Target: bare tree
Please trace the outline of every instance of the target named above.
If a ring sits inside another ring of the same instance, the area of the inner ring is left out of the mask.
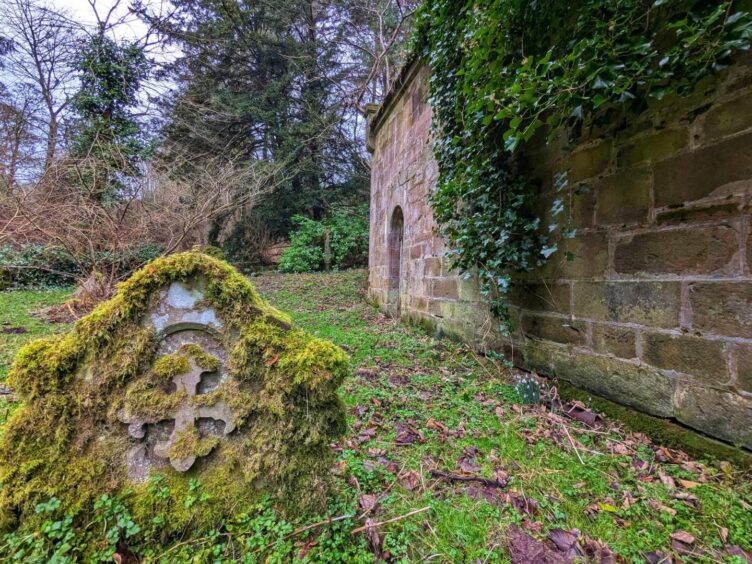
[[[33,89],[39,98],[46,114],[45,125],[45,148],[44,169],[50,168],[54,160],[59,139],[62,115],[70,101],[74,82],[73,58],[76,51],[75,40],[77,33],[77,26],[65,13],[54,9],[38,0],[4,0],[0,5],[0,31],[13,45],[6,57],[6,69],[13,77],[17,85]]]
[[[32,123],[34,118],[33,114],[32,99],[23,93],[15,93],[15,96],[8,95],[5,102],[0,101],[0,191],[8,191],[18,183],[18,168],[28,168],[34,160],[34,146],[36,138],[33,132]]]
[[[361,113],[365,113],[365,103],[380,103],[392,84],[405,61],[406,53],[404,49],[412,29],[413,17],[420,0],[360,0],[356,2],[346,2],[345,17],[340,26],[337,40],[342,44],[343,64],[350,76],[351,90],[349,97],[352,105]]]
[[[283,163],[251,162],[242,164],[229,156],[221,160],[210,160],[192,168],[190,174],[182,173],[180,167],[165,165],[147,170],[144,175],[125,184],[116,201],[111,206],[103,206],[82,180],[98,174],[108,174],[100,170],[103,162],[96,160],[67,158],[56,161],[36,184],[20,187],[0,197],[0,243],[24,244],[42,242],[61,251],[82,273],[76,298],[89,305],[111,295],[116,281],[129,271],[124,267],[138,266],[132,262],[133,252],[147,244],[158,245],[164,255],[205,243],[209,225],[218,216],[248,210],[289,179],[289,168]],[[44,270],[46,265],[33,265]]]

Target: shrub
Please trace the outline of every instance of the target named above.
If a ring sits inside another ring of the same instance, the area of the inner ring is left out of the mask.
[[[340,211],[327,218],[318,221],[300,216],[292,218],[296,228],[290,236],[290,246],[282,255],[279,268],[283,272],[304,272],[325,270],[326,265],[325,246],[326,234],[329,233],[330,257],[330,267],[339,270],[366,266],[368,255],[368,236],[369,218],[367,205]]]
[[[43,288],[71,286],[82,279],[84,275],[82,268],[86,269],[89,265],[83,264],[67,251],[60,247],[38,244],[30,244],[21,246],[0,246],[0,289],[11,288]],[[97,259],[97,263],[104,266],[108,269],[113,268],[117,277],[122,278],[127,276],[162,253],[162,248],[148,244],[133,247],[115,254],[104,252]]]

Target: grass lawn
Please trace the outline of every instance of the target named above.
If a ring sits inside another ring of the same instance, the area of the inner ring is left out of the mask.
[[[308,561],[372,561],[374,552],[393,560],[459,562],[531,561],[534,557],[585,558],[607,561],[612,553],[627,561],[658,561],[663,556],[693,560],[742,562],[742,551],[752,552],[752,485],[748,476],[726,462],[694,460],[678,451],[657,447],[644,435],[629,433],[609,421],[593,429],[542,407],[522,406],[508,369],[452,342],[435,340],[419,330],[386,318],[364,301],[365,272],[357,271],[331,275],[264,276],[252,279],[264,296],[277,307],[292,314],[299,326],[344,348],[351,356],[354,375],[342,390],[349,412],[349,433],[336,446],[339,458],[328,517],[355,515],[327,525],[300,530],[317,519],[284,521],[268,508],[259,506],[260,516],[247,516],[230,543],[223,536],[183,540],[181,546],[141,549],[164,561],[194,557],[216,560],[245,557],[247,561],[288,561],[292,555]],[[9,359],[23,341],[57,330],[29,316],[29,312],[64,298],[65,292],[0,293],[0,320],[30,329],[24,335],[1,335],[0,375],[6,373]],[[362,533],[350,534],[358,526],[398,518]]]

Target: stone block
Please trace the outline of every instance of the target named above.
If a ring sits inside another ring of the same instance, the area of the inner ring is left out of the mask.
[[[674,208],[660,211],[656,213],[656,221],[658,225],[672,225],[693,222],[698,222],[720,220],[739,215],[740,211],[740,206],[738,201],[732,199],[720,202],[708,203],[707,205],[685,206],[678,208]]]
[[[571,227],[577,229],[588,228],[592,227],[594,223],[595,203],[595,193],[593,188],[589,187],[579,193],[574,193],[570,201],[571,203],[569,211],[571,218]]]
[[[441,276],[442,264],[441,258],[437,257],[426,257],[424,260],[424,273],[426,277],[437,277]]]
[[[480,286],[479,281],[476,276],[466,279],[463,275],[459,275],[457,279],[458,293],[459,299],[464,301],[477,302],[482,301],[483,299],[480,292]]]
[[[729,223],[710,227],[651,232],[637,234],[630,238],[619,239],[616,244],[614,258],[614,270],[621,274],[679,274],[683,275],[700,274],[731,273],[739,270],[738,261],[734,260],[738,251],[738,230]]]
[[[727,344],[720,341],[714,341],[687,335],[674,335],[659,333],[643,333],[642,340],[642,360],[655,367],[689,374],[708,384],[726,384],[729,380],[729,375],[727,367]]]
[[[652,182],[652,174],[649,168],[640,168],[621,171],[602,180],[596,187],[596,225],[615,225],[641,223],[647,223],[650,204],[650,193]]]
[[[731,391],[726,391],[695,385],[691,383],[682,383],[678,387],[675,397],[675,404],[674,413],[677,420],[689,426],[711,435],[748,448],[752,448],[752,399],[745,398]]]
[[[558,312],[566,314],[570,313],[570,301],[571,291],[570,284],[521,283],[522,282],[513,284],[510,294],[510,302],[519,307],[527,310],[536,311]]]
[[[568,176],[570,182],[576,182],[597,176],[605,172],[610,164],[611,154],[611,143],[610,142],[603,142],[595,146],[580,150],[569,155],[567,159],[567,168],[569,172]]]
[[[432,281],[431,286],[431,294],[433,298],[449,299],[454,300],[458,299],[458,290],[456,277],[444,277]]]
[[[739,344],[735,346],[733,353],[735,357],[737,377],[736,380],[736,388],[742,391],[752,394],[752,345],[745,345]]]
[[[711,140],[720,138],[752,128],[752,94],[745,95],[723,103],[714,105],[705,115],[703,127],[704,136],[706,140]]]
[[[573,288],[574,314],[579,318],[590,318],[594,320],[628,323],[636,323],[649,326],[665,328],[675,328],[679,326],[681,303],[681,290],[679,282],[639,282],[625,281],[623,282],[576,282]]]
[[[732,183],[752,179],[752,134],[745,134],[714,145],[703,147],[665,160],[656,164],[654,170],[654,182],[655,202],[656,206],[665,206],[678,205],[710,196],[717,190]]]
[[[617,154],[618,167],[628,167],[649,161],[655,162],[675,154],[688,146],[688,129],[667,129],[652,134],[634,141],[620,148]]]
[[[559,248],[542,268],[536,270],[535,275],[542,278],[577,279],[605,276],[608,265],[608,243],[606,233],[602,232],[579,233],[574,239],[567,239],[560,241]],[[572,253],[572,260],[567,259],[567,253]]]
[[[565,344],[572,344],[582,346],[586,344],[586,327],[584,323],[580,321],[574,321],[565,317],[554,317],[525,314],[522,319],[523,330],[525,334],[539,339],[543,339]]]
[[[578,350],[571,351],[561,346],[550,344],[545,341],[528,341],[525,347],[524,354],[526,362],[539,367],[539,371],[546,375],[556,376],[611,400],[630,406],[652,415],[667,417],[672,415],[672,397],[674,385],[673,380],[652,368],[615,358],[591,354]]]
[[[748,338],[752,337],[752,282],[695,282],[690,285],[689,292],[689,298],[692,314],[692,327],[697,330],[714,334]]]
[[[597,352],[604,354],[611,354],[618,357],[626,359],[631,359],[636,357],[636,334],[635,330],[629,327],[614,325],[597,324],[593,323],[592,330],[593,349]]]
[[[413,309],[423,312],[428,312],[428,301],[425,297],[421,296],[411,296],[410,300],[410,304]]]

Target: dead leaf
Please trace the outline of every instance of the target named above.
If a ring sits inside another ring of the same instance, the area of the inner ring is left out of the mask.
[[[1,329],[0,330],[0,334],[23,334],[28,333],[28,329],[24,327],[6,327]]]
[[[403,486],[406,490],[413,491],[420,485],[421,481],[420,476],[416,471],[410,471],[401,476],[400,481]]]
[[[358,442],[361,443],[365,442],[373,438],[376,434],[377,429],[374,427],[368,427],[368,428],[361,430],[357,438]]]
[[[267,367],[270,367],[274,365],[279,360],[280,356],[281,355],[277,354],[275,356],[270,359],[265,363]]]
[[[696,538],[688,532],[679,530],[675,532],[670,535],[671,538],[679,541],[686,544],[695,544]]]
[[[661,471],[659,471],[659,477],[662,483],[669,489],[674,489],[676,486],[674,479],[670,476]]]
[[[528,535],[519,529],[516,525],[512,524],[508,528],[509,540],[508,548],[511,558],[512,564],[528,564],[532,563],[549,564],[562,564],[571,562],[566,557],[557,551],[550,548],[545,544]]]
[[[736,556],[744,560],[749,564],[752,564],[752,553],[745,551],[738,546],[732,546],[726,547],[726,551],[729,555]]]
[[[581,535],[580,531],[577,529],[572,529],[570,532],[563,529],[556,528],[549,531],[548,537],[554,544],[559,551],[562,552],[567,559],[574,559],[583,555],[582,551],[578,545],[578,541]]]
[[[678,479],[678,481],[681,485],[683,487],[689,489],[695,488],[696,487],[702,485],[701,483],[682,479]]]
[[[428,423],[427,421],[426,427],[430,429],[436,430],[444,434],[448,433],[448,428],[443,423],[439,422],[432,418],[429,418]]]
[[[373,494],[364,494],[360,496],[358,501],[361,508],[365,511],[371,512],[376,506],[378,502],[378,497]]]
[[[380,544],[380,538],[376,527],[371,526],[366,528],[364,533],[374,554],[377,561],[381,559]],[[365,523],[366,526],[372,525],[376,523],[376,520],[372,518],[368,518]]]
[[[725,476],[729,478],[732,477],[733,473],[733,469],[731,465],[728,461],[721,461],[719,465],[720,470],[723,472]]]
[[[669,564],[673,561],[668,557],[661,551],[652,551],[654,552],[645,553],[644,555],[645,559],[648,564]]]

